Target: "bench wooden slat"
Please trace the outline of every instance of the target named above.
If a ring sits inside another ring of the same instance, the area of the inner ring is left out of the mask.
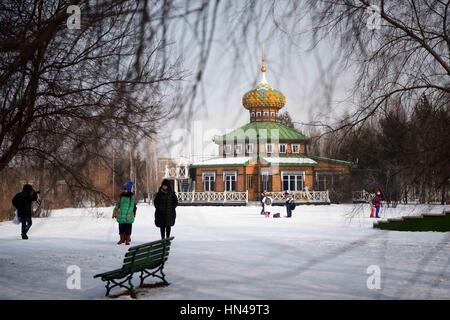
[[[165,257],[160,256],[153,258],[145,259],[141,259],[132,263],[129,263],[123,266],[123,269],[126,270],[133,270],[135,265],[161,265],[163,262],[163,258],[165,263],[166,260],[169,255],[169,253],[167,253],[163,256]]]
[[[159,248],[154,250],[150,250],[142,252],[137,252],[135,255],[131,256],[126,256],[123,262],[125,264],[130,262],[139,260],[145,258],[162,256],[163,252],[170,252],[170,247],[168,247],[164,249],[163,248]]]
[[[123,271],[122,267],[121,269],[118,269],[110,271],[95,275],[94,278],[101,277],[106,277],[113,276],[111,277],[117,276],[121,275],[119,274]]]
[[[154,246],[144,247],[137,250],[132,251],[128,251],[125,255],[125,258],[130,257],[141,254],[149,253],[149,252],[161,250],[161,251],[165,248],[170,248],[170,244],[166,244],[163,246]]]
[[[141,261],[139,262],[132,265],[131,269],[134,273],[135,272],[141,271],[145,269],[149,269],[149,270],[157,268],[162,265],[161,260],[160,258],[158,261],[149,261],[151,262]],[[165,257],[164,260],[165,263],[169,257]]]
[[[146,247],[165,244],[170,244],[174,237],[170,237],[172,238],[166,238],[164,239],[138,245],[130,247],[128,251],[130,252],[133,251]]]

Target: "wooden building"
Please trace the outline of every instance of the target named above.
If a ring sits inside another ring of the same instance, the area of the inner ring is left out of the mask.
[[[279,112],[285,105],[286,99],[282,92],[272,89],[266,79],[266,66],[263,58],[261,70],[263,78],[256,88],[244,94],[242,101],[243,107],[249,111],[250,122],[225,135],[215,137],[214,141],[219,147],[219,157],[191,164],[191,176],[195,181],[195,193],[210,192],[221,193],[246,192],[247,201],[255,201],[260,199],[261,192],[265,190],[274,194],[278,194],[279,199],[284,191],[301,194],[307,192],[328,190],[332,184],[337,182],[339,176],[350,172],[351,162],[308,155],[308,138],[302,133],[281,123],[278,118]],[[329,202],[329,199],[322,199],[322,202]]]

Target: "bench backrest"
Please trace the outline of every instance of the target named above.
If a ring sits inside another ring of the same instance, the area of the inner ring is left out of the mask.
[[[136,272],[141,271],[145,269],[153,269],[158,267],[164,264],[168,257],[170,249],[171,241],[175,238],[173,237],[164,239],[131,247],[129,249],[125,256],[123,263],[122,270],[125,272]]]

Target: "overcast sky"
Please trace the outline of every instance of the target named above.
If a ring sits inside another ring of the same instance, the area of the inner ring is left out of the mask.
[[[160,156],[171,156],[204,157],[217,154],[218,149],[212,141],[214,134],[223,134],[249,122],[249,115],[247,110],[243,108],[241,100],[244,93],[254,88],[261,78],[261,48],[264,44],[267,69],[267,80],[272,87],[284,93],[286,97],[286,105],[281,111],[287,110],[296,122],[305,123],[315,120],[327,121],[335,119],[345,111],[351,111],[352,107],[347,99],[354,80],[351,68],[343,69],[341,65],[335,61],[339,48],[326,40],[313,50],[309,50],[311,42],[307,36],[294,40],[290,48],[276,35],[266,35],[262,44],[256,40],[239,62],[233,59],[232,49],[228,48],[225,40],[227,35],[227,20],[218,19],[219,28],[215,35],[211,53],[196,104],[196,111],[191,117],[191,121],[174,120],[167,124],[159,135]],[[189,72],[189,53],[182,52],[186,59],[185,67]],[[238,70],[233,70],[233,65],[239,65]],[[299,126],[303,131],[308,128]],[[327,94],[331,94],[331,98],[327,99]],[[309,27],[305,21],[304,28]],[[186,81],[194,81],[188,77]]]

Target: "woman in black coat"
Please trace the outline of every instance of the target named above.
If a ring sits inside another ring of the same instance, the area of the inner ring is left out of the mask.
[[[169,179],[164,179],[159,190],[156,194],[154,199],[155,213],[155,225],[160,228],[161,236],[162,240],[166,237],[169,238],[170,236],[171,227],[174,226],[176,218],[176,213],[175,209],[178,204],[177,195],[172,190]]]

